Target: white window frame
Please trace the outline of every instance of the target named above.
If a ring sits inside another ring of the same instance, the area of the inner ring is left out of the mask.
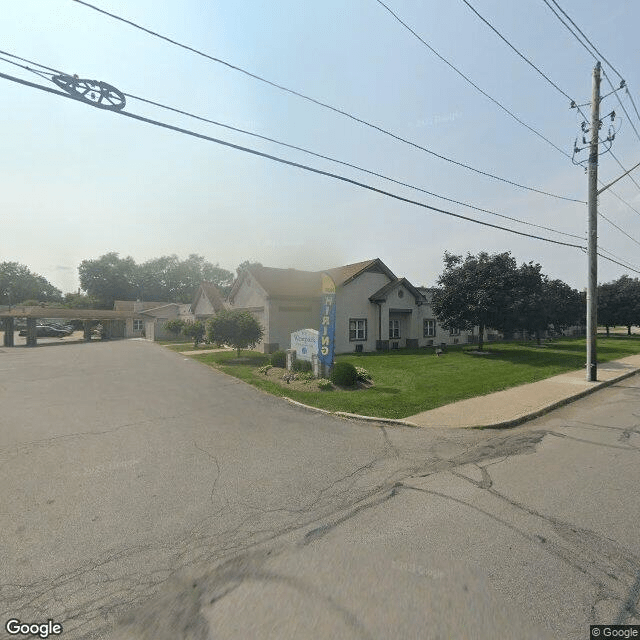
[[[389,319],[389,339],[400,339],[400,319]]]
[[[133,319],[133,331],[136,332],[144,330],[144,320],[138,319]]]
[[[458,328],[451,328],[449,334],[451,336],[459,336],[460,334],[460,329]]]
[[[349,339],[351,342],[358,341],[367,341],[367,319],[359,318],[349,318]]]
[[[428,337],[435,337],[436,333],[436,323],[435,319],[423,319],[423,337],[427,338]]]

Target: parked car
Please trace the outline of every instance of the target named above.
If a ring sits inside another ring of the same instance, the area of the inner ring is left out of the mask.
[[[59,337],[61,338],[69,335],[73,330],[69,330],[66,328],[60,328],[56,326],[50,325],[36,325],[36,337]],[[22,329],[24,330],[19,331],[19,336],[27,336],[27,329]]]

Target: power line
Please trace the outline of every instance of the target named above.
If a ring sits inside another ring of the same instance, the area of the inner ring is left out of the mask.
[[[473,13],[482,21],[522,59],[540,75],[552,86],[566,98],[571,102],[573,102],[572,98],[552,80],[526,56],[522,53],[508,40],[486,19],[466,0],[462,0]],[[82,0],[74,0],[78,2]]]
[[[487,93],[459,69],[437,51],[429,44],[410,26],[402,19],[387,5],[381,0],[375,0],[385,9],[403,26],[437,57],[454,71],[479,92],[505,112],[512,118],[568,158],[571,158],[571,156],[534,128],[526,123],[500,102]]]
[[[309,154],[309,155],[343,165],[405,187],[484,213],[554,233],[583,240],[582,236],[534,223],[486,209],[433,192],[415,185],[392,178],[378,172],[320,153],[270,137],[266,136],[198,115],[181,109],[128,93],[123,92],[126,97],[198,120],[244,134],[288,148]],[[41,77],[50,78],[39,72],[19,63],[13,62],[0,56],[0,59],[25,69],[38,73]],[[15,55],[14,57],[29,63],[47,69],[51,68]],[[61,71],[51,70],[49,76],[54,71],[60,75],[69,75]],[[13,54],[1,51],[6,55],[13,56]]]
[[[473,13],[481,20],[522,59],[535,70],[550,84],[560,93],[571,101],[576,107],[585,120],[590,120],[584,114],[581,109],[569,95],[554,82],[538,67],[522,53],[486,19],[466,0],[462,0]],[[635,211],[633,207],[614,192],[612,191],[621,201]],[[626,235],[628,235],[607,218],[605,219]],[[594,53],[589,52],[592,56]],[[599,184],[603,184],[601,180]],[[554,9],[548,5],[552,10]]]
[[[633,265],[628,261],[601,246],[598,246],[598,249],[608,254],[614,258],[624,263],[624,266],[632,270],[640,269],[640,267]]]
[[[608,218],[607,218],[599,209],[598,214],[599,215],[611,225],[628,238],[640,246],[640,242],[634,238],[625,231],[622,229]]]
[[[598,256],[604,259],[616,264],[636,273],[640,274],[640,270],[636,269],[633,268],[609,257],[598,252]]]
[[[623,81],[623,77],[607,59],[595,46],[571,18],[562,8],[556,0],[551,0],[558,9],[567,19],[595,52],[618,76]],[[548,0],[543,0],[552,10],[557,16],[557,14],[549,4]]]
[[[275,88],[308,101],[346,117],[352,120],[386,135],[396,140],[420,150],[440,159],[479,174],[505,183],[523,189],[558,199],[585,204],[583,200],[563,196],[525,185],[499,176],[445,156],[419,144],[409,140],[384,128],[356,116],[342,109],[331,105],[280,84],[216,57],[210,55],[196,48],[186,45],[122,17],[99,8],[83,0],[73,0],[78,3],[165,41],[203,57],[211,61],[216,62]]]
[[[331,172],[322,170],[253,149],[225,141],[190,130],[122,110],[112,112],[112,113],[211,142],[283,164],[348,183],[385,196],[453,217],[518,235],[573,248],[584,249],[583,246],[534,235],[471,218],[416,201]],[[16,77],[0,73],[0,77],[23,85],[74,100],[80,100],[72,95]]]
[[[622,88],[625,79],[595,46],[584,33],[563,9],[556,0],[550,0],[573,26],[587,43],[589,48],[585,43],[558,13],[551,5],[548,0],[542,0],[547,6],[571,34],[597,62],[598,56],[604,60],[607,64],[618,76],[623,84],[618,88]],[[602,69],[604,75],[611,89],[611,93],[615,94],[617,99],[636,135],[640,141],[640,134],[637,129],[624,105],[612,83],[604,69]],[[625,172],[626,169],[615,156],[612,151],[611,153],[621,167]],[[630,174],[629,177],[640,190],[640,186]],[[631,96],[627,86],[627,93],[631,99]],[[636,108],[636,115],[638,113]]]

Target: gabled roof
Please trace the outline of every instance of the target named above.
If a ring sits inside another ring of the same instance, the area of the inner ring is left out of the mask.
[[[280,297],[315,297],[321,295],[321,279],[319,273],[292,269],[284,269],[265,267],[250,267],[243,272],[243,276],[252,275],[269,296]]]
[[[325,270],[325,272],[333,278],[336,286],[343,286],[347,284],[366,271],[372,272],[383,273],[393,281],[397,278],[386,265],[378,258],[374,259]]]
[[[425,302],[425,296],[405,278],[397,278],[388,283],[369,297],[370,302],[380,302],[385,301],[391,292],[401,286],[404,286],[415,298],[417,303]]]
[[[246,268],[235,281],[228,298],[233,299],[245,278],[252,276],[270,297],[318,297],[321,293],[321,276],[323,272],[331,276],[335,283],[336,287],[344,286],[366,271],[382,273],[394,281],[396,277],[380,259],[374,259],[315,272],[292,269],[286,269],[252,266]]]
[[[202,295],[204,295],[208,299],[216,313],[224,309],[225,307],[223,296],[214,284],[209,282],[202,282],[197,290],[192,303],[192,308],[194,311]]]

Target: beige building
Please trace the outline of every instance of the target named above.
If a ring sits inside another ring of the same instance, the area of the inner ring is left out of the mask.
[[[336,286],[336,308],[335,353],[384,350],[461,343],[473,340],[471,332],[452,332],[443,330],[434,319],[430,303],[430,290],[417,288],[405,278],[398,278],[379,258],[317,272],[251,266],[243,271],[232,287],[229,297],[231,308],[249,310],[261,323],[265,332],[263,341],[258,348],[267,353],[290,347],[290,334],[302,328],[318,329],[320,320],[321,276],[324,272],[332,277]]]

